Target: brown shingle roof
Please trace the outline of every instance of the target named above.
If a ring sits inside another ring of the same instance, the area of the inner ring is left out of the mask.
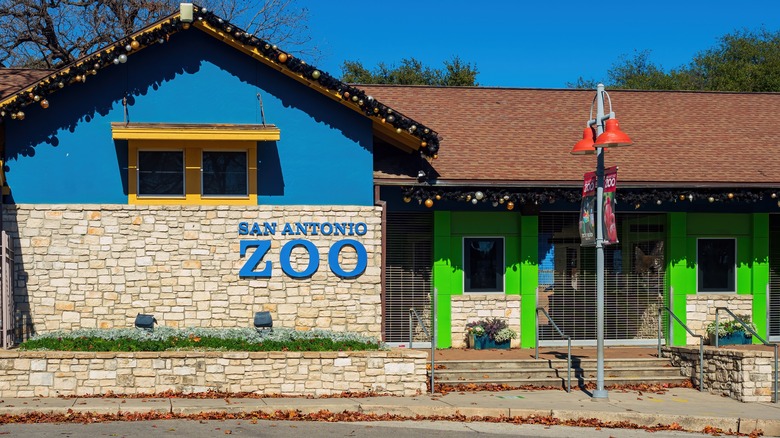
[[[569,153],[574,143],[581,139],[596,91],[572,90],[485,88],[463,88],[362,85],[364,90],[411,117],[422,121],[437,130],[441,138],[439,157],[431,163],[439,175],[439,183],[474,181],[521,185],[579,184],[584,173],[595,169],[595,156],[574,156]],[[619,184],[624,185],[721,186],[780,186],[780,93],[739,93],[628,91],[608,91],[621,127],[633,140],[635,145],[609,151],[605,157],[606,166],[619,165]],[[375,173],[376,179],[403,178],[383,170],[380,162]]]
[[[10,69],[0,68],[0,101],[23,88],[36,82],[52,72],[48,70],[24,69]]]

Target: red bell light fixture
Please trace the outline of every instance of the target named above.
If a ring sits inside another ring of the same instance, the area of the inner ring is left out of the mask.
[[[633,143],[629,136],[620,129],[618,121],[616,118],[611,118],[605,121],[605,131],[597,137],[593,147],[619,147],[632,145]]]
[[[591,127],[586,127],[583,132],[583,138],[575,144],[573,148],[570,153],[573,155],[590,155],[596,153],[596,149],[594,148],[595,130]]]

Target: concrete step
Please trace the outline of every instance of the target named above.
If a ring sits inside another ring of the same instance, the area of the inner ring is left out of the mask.
[[[536,368],[514,369],[488,368],[467,370],[463,369],[437,369],[436,375],[448,379],[471,378],[514,379],[528,379],[565,376],[567,372],[566,366],[557,368]],[[635,367],[633,368],[605,368],[605,377],[641,377],[658,378],[677,377],[681,375],[680,369],[672,367]],[[596,375],[596,367],[584,369],[572,368],[572,375],[588,377]]]
[[[565,358],[552,360],[546,359],[500,360],[458,360],[436,361],[436,366],[441,365],[451,370],[464,369],[464,370],[485,368],[496,369],[516,369],[539,368],[564,368],[568,365]],[[666,358],[644,358],[640,359],[605,359],[604,363],[605,369],[612,368],[626,369],[629,368],[636,368],[659,367],[670,366],[670,361]],[[582,359],[572,358],[572,367],[585,369],[596,368],[597,363],[596,359]]]
[[[565,388],[567,377],[565,373],[561,376],[557,377],[526,379],[499,379],[489,378],[485,379],[481,378],[457,379],[456,380],[435,378],[437,384],[457,385],[462,384],[466,385],[471,384],[477,385],[490,384],[504,384],[512,386],[560,387]],[[604,382],[605,386],[616,385],[661,384],[679,384],[687,381],[690,379],[683,376],[658,378],[640,377],[613,377],[605,376]],[[576,377],[572,372],[571,383],[573,387],[590,383],[596,384],[596,377]]]
[[[542,386],[565,387],[567,375],[567,360],[563,359],[477,360],[437,361],[435,379],[437,383],[454,385],[461,384],[504,384],[512,386]],[[668,358],[633,358],[629,359],[604,359],[605,385],[664,384],[676,384],[690,380],[681,374],[680,369],[672,366]],[[573,358],[571,366],[572,386],[596,382],[597,360]]]

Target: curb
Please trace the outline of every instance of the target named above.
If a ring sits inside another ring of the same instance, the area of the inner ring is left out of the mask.
[[[271,414],[280,411],[297,411],[304,415],[326,410],[335,413],[351,412],[378,415],[394,415],[411,418],[422,417],[446,417],[450,416],[523,418],[548,417],[561,421],[574,421],[586,419],[596,419],[605,423],[617,424],[623,422],[645,427],[678,425],[681,429],[691,432],[703,432],[707,427],[746,434],[759,430],[768,436],[780,436],[780,419],[766,419],[650,414],[635,412],[617,412],[582,410],[557,410],[444,406],[411,406],[364,403],[357,402],[343,403],[302,403],[255,404],[229,403],[223,406],[205,406],[197,400],[192,400],[191,404],[182,399],[176,401],[177,407],[170,400],[150,399],[142,403],[125,404],[120,402],[99,406],[89,403],[75,403],[71,406],[36,407],[14,406],[0,407],[0,415],[20,416],[33,413],[56,414],[65,414],[69,412],[105,414],[128,413],[140,414],[147,413],[169,413],[183,415],[206,413],[243,413],[260,412]]]

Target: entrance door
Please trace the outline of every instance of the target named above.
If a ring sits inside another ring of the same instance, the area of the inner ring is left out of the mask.
[[[433,218],[432,213],[410,213],[388,212],[386,227],[385,300],[384,313],[385,329],[385,342],[394,346],[408,346],[411,337],[414,347],[430,346],[431,315],[431,290]]]
[[[605,247],[605,254],[604,339],[614,346],[657,343],[657,310],[663,304],[665,267],[664,248],[664,215],[621,214],[618,219],[619,243]],[[579,216],[575,213],[540,214],[539,223],[539,286],[537,290],[537,303],[547,311],[555,324],[580,345],[595,344],[597,319],[596,262],[595,247],[580,247]],[[538,329],[541,343],[556,344],[562,341],[553,328],[549,320],[540,316]]]

